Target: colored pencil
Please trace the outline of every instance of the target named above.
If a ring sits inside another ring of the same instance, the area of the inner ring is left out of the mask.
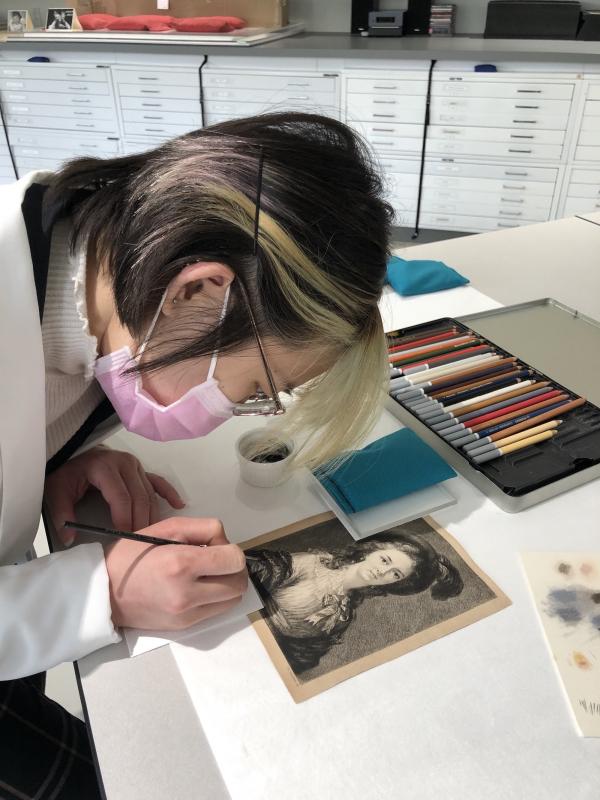
[[[531,391],[525,391],[515,395],[514,391],[506,394],[502,400],[485,405],[483,408],[466,414],[454,415],[452,411],[440,415],[436,418],[428,418],[427,423],[430,427],[437,429],[451,424],[453,420],[457,423],[464,424],[477,415],[483,412],[488,412],[507,407],[516,401],[520,402],[537,396],[538,397],[547,391],[545,387],[534,389],[535,383],[530,387],[526,387]]]
[[[493,419],[497,419],[504,415],[526,407],[533,406],[540,407],[536,404],[564,395],[561,390],[556,389],[544,393],[538,396],[524,400],[520,400],[506,407],[486,412],[468,421],[469,428],[476,430],[475,426]]]
[[[452,375],[459,370],[465,371],[478,367],[482,364],[491,364],[502,359],[499,355],[485,354],[472,356],[462,361],[458,365],[454,362],[429,369],[425,369],[410,375],[405,374],[400,378],[395,378],[391,383],[392,388],[401,388],[405,386],[413,386],[422,383],[427,383],[439,377]]]
[[[463,369],[459,368],[453,372],[431,377],[431,380],[417,382],[413,388],[422,390],[424,394],[430,387],[448,387],[460,385],[465,381],[471,378],[482,378],[499,371],[501,371],[510,364],[512,366],[517,359],[498,359],[498,357],[492,357],[492,360],[483,362],[472,367]],[[410,391],[410,387],[407,387],[406,391]]]
[[[429,356],[440,355],[459,351],[470,346],[481,343],[481,338],[470,337],[458,342],[451,343],[431,347],[421,348],[417,351],[394,354],[388,356],[388,361],[394,365],[400,365],[416,361],[414,356],[417,355],[424,360]]]
[[[455,337],[457,332],[455,328],[453,331],[449,331],[445,333],[441,333],[433,336],[425,337],[402,344],[393,344],[388,347],[388,352],[393,353],[433,343]]]
[[[524,393],[546,387],[550,385],[549,381],[537,382],[533,383],[529,386],[524,386],[523,383],[517,384],[511,393],[506,393],[502,399],[509,399],[513,397],[521,395]],[[466,415],[474,412],[486,407],[490,404],[490,400],[482,400],[484,401],[474,402],[455,413],[454,416],[461,418]]]
[[[456,325],[451,325],[450,327],[440,328],[434,328],[429,331],[418,332],[414,332],[410,334],[401,334],[397,331],[392,331],[385,334],[390,346],[394,344],[409,343],[415,342],[427,337],[437,335],[442,335],[452,333],[454,334],[459,333],[470,333],[470,331],[460,331]]]
[[[408,359],[412,356],[421,354],[436,350],[447,349],[468,342],[476,337],[469,335],[457,335],[441,341],[417,346],[412,345],[400,351],[390,352],[388,354],[390,358]]]
[[[453,403],[444,406],[446,411],[452,411],[463,410],[468,407],[474,402],[478,402],[506,394],[514,389],[514,385],[509,385],[509,386],[490,391],[486,391],[469,400],[466,400]],[[532,380],[526,380],[521,382],[522,387],[525,385],[530,386],[535,382]]]
[[[533,435],[558,428],[562,424],[562,420],[552,420],[517,433],[500,439],[496,442],[492,442],[482,445],[481,442],[474,442],[470,445],[463,447],[470,457],[481,455],[486,452],[492,452],[514,442],[523,440]]]
[[[556,431],[547,431],[530,437],[521,441],[506,446],[493,452],[483,454],[473,457],[473,461],[478,464],[484,463],[495,459],[513,452],[519,451],[552,438],[556,435]]]
[[[405,365],[401,368],[401,372],[406,375],[445,364],[463,361],[475,355],[482,355],[487,353],[498,355],[491,346],[482,344],[467,348],[455,353],[432,357],[425,361],[421,360]]]
[[[487,376],[487,380],[478,386],[467,390],[457,391],[442,400],[438,400],[430,399],[430,403],[435,404],[439,407],[441,412],[446,413],[451,406],[461,402],[466,402],[478,397],[490,391],[510,385],[516,385],[524,379],[529,379],[532,374],[530,370],[509,370],[502,372],[496,372]]]
[[[445,402],[450,402],[457,394],[477,388],[483,384],[489,382],[489,378],[484,377],[474,381],[470,381],[464,384],[446,389],[428,392],[428,397],[441,403]],[[521,367],[517,366],[514,362],[506,364],[504,372],[498,373],[497,378],[510,372],[520,371]]]
[[[208,545],[182,542],[133,532],[126,532],[97,526],[68,521],[64,523],[64,527],[84,532],[123,538],[154,545],[182,545],[206,547]]]
[[[449,440],[453,440],[458,437],[462,437],[467,434],[472,434],[488,428],[492,425],[500,424],[519,417],[524,413],[533,412],[550,407],[554,407],[559,403],[567,401],[569,397],[566,393],[562,393],[547,400],[533,404],[525,410],[517,410],[500,415],[494,419],[464,428],[462,430],[444,431],[442,435]]]
[[[518,432],[526,428],[532,427],[553,418],[562,417],[562,415],[586,403],[586,398],[578,398],[567,403],[560,403],[553,407],[533,411],[511,420],[496,424],[483,431],[473,433],[452,441],[453,447],[462,447],[476,440],[493,441]]]

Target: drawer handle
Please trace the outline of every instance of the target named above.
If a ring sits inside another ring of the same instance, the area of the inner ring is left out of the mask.
[[[373,104],[384,104],[388,105],[392,104],[396,104],[398,102],[395,100],[386,101],[380,100],[373,100]]]
[[[373,88],[375,90],[387,90],[389,89],[394,90],[398,88],[397,85],[388,86],[380,85],[374,85]]]
[[[74,99],[71,99],[71,102],[75,104],[88,104],[92,101],[88,98],[80,99],[76,98],[72,98]]]
[[[286,86],[293,87],[309,87],[311,83],[307,82],[301,83],[290,82],[286,84],[288,85]]]
[[[394,133],[394,129],[388,128],[377,127],[373,127],[372,130],[374,132],[387,132]],[[385,166],[389,166],[391,165],[387,165]]]
[[[66,73],[67,77],[85,77],[85,73],[78,73],[68,72]]]
[[[150,115],[143,115],[143,119],[158,120],[164,119],[163,118],[163,116],[161,115],[156,116]]]
[[[497,222],[497,227],[502,228],[514,228],[518,226],[512,225],[507,223]]]
[[[374,112],[373,117],[382,118],[389,118],[393,119],[397,116],[394,114],[387,114],[375,113]]]
[[[93,123],[91,124],[77,123],[76,123],[75,127],[94,128],[97,126]]]
[[[508,198],[502,197],[500,198],[501,202],[517,204],[521,204],[525,203],[524,198]]]
[[[93,115],[93,112],[91,111],[75,111],[77,112],[73,112],[74,116],[89,116]]]
[[[159,78],[156,76],[152,77],[148,76],[138,76],[138,80],[143,81],[158,81]]]
[[[394,142],[386,141],[376,141],[373,143],[380,145],[389,146],[393,147],[394,146]]]
[[[515,108],[522,109],[528,109],[539,110],[539,105],[533,105],[515,104]]]
[[[528,135],[510,134],[510,138],[519,139],[533,139],[536,137],[533,135]]]
[[[515,124],[537,124],[537,120],[524,120],[514,119],[511,121]]]
[[[448,134],[459,135],[464,132],[456,129],[442,129],[443,134]]]
[[[159,132],[164,133],[165,131],[164,129],[156,128],[150,128],[146,127],[145,130],[148,132]]]
[[[142,103],[141,106],[145,108],[146,107],[162,107],[163,104],[161,103]]]
[[[526,170],[525,172],[519,171],[511,171],[505,170],[505,175],[510,176],[520,176],[524,177],[528,176],[528,172]]]
[[[503,184],[502,187],[503,190],[526,190],[527,187],[525,185],[519,186],[511,186]]]
[[[436,216],[435,221],[440,222],[448,222],[450,221],[450,217],[437,217]]]
[[[514,217],[522,216],[524,212],[520,211],[516,212],[512,212],[501,210],[500,210],[498,215]]]
[[[513,153],[528,153],[528,154],[532,153],[532,149],[522,149],[510,148],[509,147],[508,152]]]
[[[309,96],[305,95],[299,95],[293,96],[295,95],[291,95],[286,99],[291,100],[309,100],[310,98]]]
[[[23,94],[24,95],[8,95],[6,99],[10,101],[16,102],[20,102],[28,100],[27,99],[27,95]]]
[[[21,81],[6,81],[6,88],[24,88],[24,83]]]
[[[519,89],[518,88],[517,93],[534,94],[541,94],[543,90],[539,89]]]
[[[77,85],[78,86],[68,86],[68,89],[75,91],[88,91],[89,87]]]

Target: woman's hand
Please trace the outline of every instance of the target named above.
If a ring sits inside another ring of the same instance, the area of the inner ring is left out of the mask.
[[[62,527],[65,521],[75,519],[75,505],[91,487],[98,489],[109,506],[113,525],[118,529],[128,531],[141,529],[159,520],[158,496],[163,497],[173,508],[182,509],[185,504],[173,486],[161,476],[145,472],[141,464],[133,455],[103,447],[96,447],[70,460],[47,477],[45,484],[45,498],[56,532],[67,546],[73,541],[74,533]]]
[[[105,549],[105,559],[109,577],[112,617],[114,625],[159,630],[176,630],[188,627],[204,619],[226,611],[239,601],[247,586],[247,577],[244,552],[237,546],[229,543],[219,520],[178,517],[164,520],[139,532],[144,534],[190,543],[189,547],[177,545],[153,545],[122,539]]]

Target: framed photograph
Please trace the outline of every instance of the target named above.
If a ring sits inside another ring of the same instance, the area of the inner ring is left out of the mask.
[[[17,34],[32,30],[33,26],[31,21],[29,12],[26,10],[8,10],[7,15],[7,32],[13,34]]]
[[[81,27],[78,21],[76,12],[74,8],[52,8],[47,11],[46,31],[63,31],[80,30]]]
[[[249,618],[295,702],[300,702],[366,670],[400,656],[473,623],[510,605],[510,600],[470,558],[460,545],[430,518],[416,520],[356,542],[333,514],[325,513],[243,543],[250,575],[265,607]]]

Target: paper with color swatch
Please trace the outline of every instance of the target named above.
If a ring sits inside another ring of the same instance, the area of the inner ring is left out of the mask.
[[[600,553],[551,552],[520,554],[544,634],[581,735],[588,737],[600,737]]]

